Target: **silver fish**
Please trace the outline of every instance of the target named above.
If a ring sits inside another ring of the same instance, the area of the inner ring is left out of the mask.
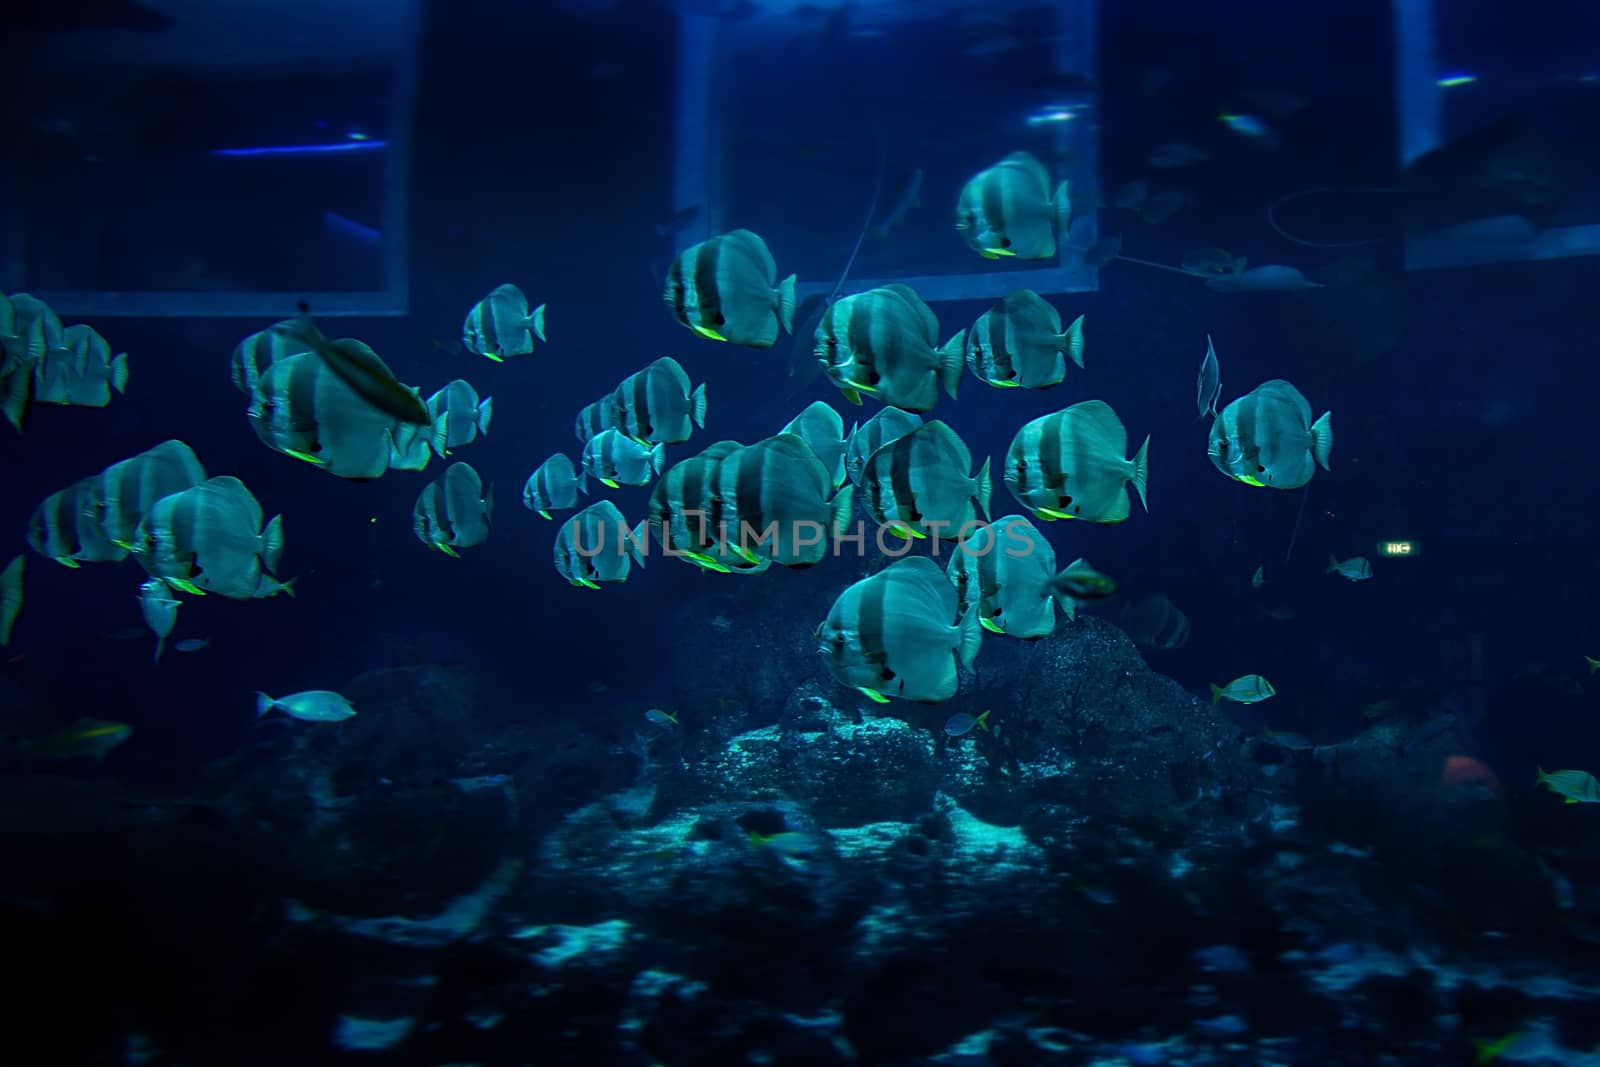
[[[525,294],[514,284],[506,283],[498,287],[471,308],[463,324],[463,347],[471,352],[501,363],[506,357],[529,355],[534,351],[535,341],[545,342],[545,305],[541,304],[531,310]]]
[[[841,684],[856,689],[880,704],[892,697],[935,704],[951,699],[958,690],[960,666],[971,666],[981,646],[983,633],[975,604],[958,617],[956,591],[937,564],[925,557],[907,557],[845,589],[838,597],[817,632],[818,650],[830,675]]]
[[[1064,380],[1067,358],[1083,368],[1084,362],[1083,314],[1064,330],[1057,310],[1034,291],[1023,289],[999,299],[966,333],[965,356],[967,366],[979,380],[996,387],[1050,388]]]
[[[1051,194],[1048,174],[1043,165],[1028,152],[1015,152],[969,179],[959,195],[956,211],[956,227],[970,247],[989,259],[1014,256],[1023,259],[1047,259],[1055,257],[1058,235],[1064,238],[1071,228],[1071,205],[1066,181],[1061,182]]]
[[[554,510],[567,510],[577,506],[579,491],[587,493],[587,476],[577,472],[571,459],[562,452],[551,456],[530,475],[523,489],[523,504],[546,519],[552,519],[550,512]]]
[[[674,318],[681,324],[708,339],[756,347],[772,347],[781,333],[792,330],[795,303],[796,277],[792,274],[779,283],[775,261],[762,237],[743,229],[712,237],[683,251],[673,262],[667,273],[664,299]]]
[[[1148,436],[1134,457],[1124,458],[1128,434],[1109,404],[1091,399],[1033,420],[1023,426],[1014,437],[1006,458],[1005,481],[1016,500],[1036,517],[1048,520],[1067,518],[1112,524],[1126,520],[1131,510],[1125,486],[1131,481],[1147,511],[1146,485],[1148,474]]]
[[[1214,417],[1218,414],[1216,404],[1220,396],[1220,368],[1211,338],[1208,334],[1208,350],[1203,359],[1197,379],[1197,404],[1200,418],[1208,414]]]
[[[1313,421],[1309,403],[1290,382],[1274,378],[1227,405],[1211,424],[1207,454],[1216,468],[1227,476],[1248,485],[1287,489],[1301,488],[1310,481],[1318,465],[1328,470],[1333,442],[1331,410]]]
[[[442,476],[422,490],[413,509],[413,527],[415,535],[424,544],[452,557],[458,557],[457,549],[475,547],[487,541],[493,509],[491,493],[485,492],[480,476],[469,464],[457,462],[447,467]]]

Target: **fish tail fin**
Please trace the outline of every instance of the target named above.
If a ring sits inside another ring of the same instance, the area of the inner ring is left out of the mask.
[[[577,486],[586,496],[589,492],[588,487],[588,474],[586,470],[580,470],[577,479]]]
[[[483,512],[486,519],[492,519],[494,508],[494,499],[493,482],[491,481],[486,488],[484,496],[482,500]]]
[[[1314,422],[1311,428],[1311,447],[1316,462],[1326,470],[1331,470],[1330,461],[1333,444],[1333,431],[1330,409]]]
[[[286,582],[279,582],[279,591],[285,593],[292,599],[297,598],[294,587],[299,577],[298,575]]]
[[[977,484],[975,497],[980,511],[987,520],[989,516],[990,499],[992,492],[991,458],[986,457],[976,479]]]
[[[545,320],[546,304],[539,304],[532,312],[530,318],[530,325],[535,336],[542,342],[547,341],[545,330]]]
[[[836,494],[831,504],[830,519],[831,530],[835,537],[840,537],[845,533],[853,508],[854,485],[846,484]]]
[[[284,547],[283,518],[281,514],[273,517],[267,525],[262,536],[261,558],[268,571],[275,574],[278,568],[279,561]]]
[[[1057,226],[1060,237],[1064,242],[1070,231],[1073,216],[1069,190],[1069,182],[1064,180],[1057,186],[1051,201],[1054,220]]]
[[[158,664],[164,651],[165,635],[158,635],[157,643],[154,650],[152,661],[153,665]]]
[[[1080,369],[1084,367],[1084,346],[1083,325],[1085,316],[1081,313],[1068,328],[1063,335],[1063,341],[1066,352]]]
[[[793,320],[796,304],[796,291],[797,279],[796,275],[792,274],[780,283],[776,291],[778,302],[778,312],[780,323],[784,331],[792,334]]]
[[[1148,467],[1148,448],[1150,441],[1148,434],[1133,460],[1134,466],[1132,480],[1145,511],[1148,513],[1147,489]]]
[[[649,458],[651,467],[657,475],[661,474],[665,465],[665,447],[663,443],[657,442],[649,449]]]
[[[1222,688],[1214,683],[1210,683],[1211,701],[1213,705],[1217,704],[1220,700],[1223,692]]]
[[[263,692],[258,691],[255,693],[256,705],[256,717],[259,718],[264,716],[271,711],[275,704],[275,700]]]
[[[702,383],[693,390],[691,395],[692,409],[691,413],[693,421],[698,428],[704,428],[708,407],[708,403],[705,383]]]
[[[118,355],[113,359],[110,367],[111,375],[111,384],[119,394],[125,393],[129,375],[128,358],[126,352]]]
[[[493,416],[493,397],[486,397],[480,403],[477,410],[477,428],[479,432],[486,435],[489,431]]]
[[[938,350],[941,384],[948,395],[955,400],[965,364],[964,353],[967,330],[963,329],[953,336]]]
[[[648,554],[647,548],[649,536],[648,520],[641,520],[633,529],[626,540],[627,550],[632,562],[641,568],[645,567]]]
[[[1325,573],[1329,573],[1337,571],[1339,564],[1339,562],[1335,556],[1330,553],[1328,566],[1326,569]]]
[[[975,603],[970,606],[958,625],[959,637],[959,657],[963,666],[971,669],[981,648],[984,629],[980,622],[979,605]]]

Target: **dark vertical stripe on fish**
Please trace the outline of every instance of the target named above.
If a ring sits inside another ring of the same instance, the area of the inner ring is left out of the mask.
[[[721,304],[718,279],[718,267],[721,257],[721,239],[712,239],[699,246],[694,265],[693,281],[699,320],[690,326],[715,327],[722,324]]]

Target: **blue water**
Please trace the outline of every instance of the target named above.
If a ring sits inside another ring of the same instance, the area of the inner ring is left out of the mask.
[[[131,724],[132,738],[105,760],[0,769],[21,790],[45,776],[101,784],[133,810],[193,802],[207,814],[152,831],[113,818],[91,833],[41,826],[0,888],[3,922],[26,930],[17,978],[42,973],[38,1004],[90,1015],[80,1037],[18,1034],[29,1055],[56,1045],[57,1062],[131,1062],[128,1034],[205,1063],[257,1063],[244,1036],[272,1030],[308,1062],[344,1062],[329,1022],[361,988],[371,1018],[418,1012],[373,990],[412,965],[328,942],[277,916],[292,897],[328,913],[424,917],[513,858],[528,879],[490,933],[423,969],[466,968],[462,989],[491,988],[514,926],[569,921],[562,893],[538,883],[541,841],[571,813],[642,779],[633,747],[647,707],[674,707],[684,724],[651,758],[704,760],[739,732],[777,723],[783,705],[753,706],[754,677],[787,656],[847,711],[864,702],[800,659],[833,595],[876,565],[848,557],[750,578],[715,576],[663,558],[600,592],[568,586],[550,565],[555,526],[519,506],[522,481],[553,450],[578,456],[572,416],[650,360],[671,354],[710,395],[710,419],[674,461],[717,439],[760,440],[817,398],[863,420],[823,378],[790,379],[790,337],[766,351],[704,342],[673,322],[659,296],[672,245],[651,229],[673,213],[676,12],[658,3],[532,5],[472,1],[427,9],[410,137],[409,306],[402,317],[321,318],[328,335],[359,337],[428,393],[458,375],[496,402],[491,432],[459,452],[494,488],[491,539],[455,560],[421,546],[409,530],[416,493],[444,468],[347,483],[262,447],[227,376],[228,352],[271,318],[89,318],[132,365],[130,389],[104,410],[34,406],[21,436],[0,428],[0,524],[20,551],[29,513],[46,494],[172,436],[191,444],[211,474],[236,474],[285,525],[296,599],[186,601],[175,637],[209,637],[209,648],[150,664],[150,637],[112,638],[138,624],[138,565],[28,562],[26,604],[4,664],[0,736],[36,737],[85,716]],[[1329,281],[1314,293],[1218,295],[1189,278],[1117,261],[1101,272],[1098,292],[1048,295],[1067,319],[1086,313],[1087,365],[1049,393],[988,388],[970,376],[932,412],[998,464],[1021,423],[1084,398],[1107,400],[1137,443],[1150,434],[1149,506],[1120,525],[1041,524],[1063,562],[1084,555],[1122,588],[1088,613],[1113,623],[1123,602],[1160,592],[1184,610],[1194,629],[1184,648],[1141,650],[1149,667],[1197,695],[1246,672],[1268,674],[1280,694],[1267,705],[1225,708],[1239,739],[1269,727],[1332,746],[1390,720],[1400,737],[1445,710],[1462,719],[1443,753],[1482,761],[1499,783],[1470,849],[1431,869],[1417,946],[1530,916],[1595,914],[1596,808],[1566,805],[1533,784],[1537,767],[1600,770],[1596,691],[1582,657],[1598,655],[1594,482],[1592,256],[1408,272],[1393,195],[1352,191],[1298,204],[1284,219],[1308,239],[1372,242],[1346,250],[1295,246],[1267,225],[1268,205],[1301,188],[1393,186],[1398,126],[1389,5],[1174,4],[1140,0],[1100,11],[1098,148],[1103,195],[1137,178],[1194,198],[1167,223],[1103,206],[1097,224],[1132,256],[1168,263],[1210,245]],[[732,93],[722,226],[759,229],[785,273],[831,287],[880,179],[885,208],[912,167],[928,171],[922,205],[890,243],[868,238],[855,278],[988,270],[953,233],[950,206],[966,177],[1017,147],[1049,147],[1022,119],[1052,91],[1031,36],[1052,32],[1042,7],[1015,16],[1016,50],[968,55],[982,33],[955,13],[875,34],[820,35],[820,16],[789,15],[747,55],[730,47],[715,60]],[[95,167],[127,167],[126,200],[95,204],[118,238],[96,246],[111,280],[55,288],[133,288],[143,263],[203,261],[205,274],[281,289],[284,318],[301,293],[373,287],[372,239],[383,218],[351,191],[381,152],[346,152],[357,169],[293,185],[305,229],[259,233],[241,202],[173,203],[159,178],[194,164],[192,151],[265,147],[293,124],[242,111],[209,117],[195,145],[115,137],[96,153],[47,141],[72,178],[102,189]],[[1593,223],[1593,153],[1572,131],[1593,128],[1600,89],[1581,78],[1600,29],[1578,5],[1539,5],[1548,17],[1503,12],[1517,36],[1467,32],[1479,12],[1443,18],[1440,65],[1481,77],[1444,111],[1451,135],[1508,108],[1527,110],[1547,164],[1564,178],[1553,226]],[[1220,477],[1208,462],[1193,393],[1207,334],[1216,342],[1226,402],[1270,377],[1289,378],[1336,426],[1332,467],[1296,493],[1250,489]],[[1250,1010],[1252,991],[1180,1023],[1136,1008],[1061,1059],[931,1049],[915,1037],[917,1004],[890,998],[907,1031],[845,1025],[872,1062],[1098,1062],[1321,1062],[1308,1043],[1274,1061],[1264,1046],[1226,1060],[1202,1020]],[[402,1041],[368,1063],[736,1062],[755,1046],[613,1042],[614,1017],[586,1002],[560,1045],[561,1010],[460,1040]],[[1543,1007],[1495,1009],[1451,1030],[1434,1009],[1357,1010],[1373,1034],[1362,1062],[1464,1063],[1468,1041],[1530,1028]],[[385,706],[361,706],[360,728],[255,722],[253,693],[342,688],[366,672],[421,667],[437,673],[405,695],[405,726],[384,727]],[[517,831],[416,849],[431,795],[452,777],[511,774],[521,792]],[[312,826],[295,767],[310,752],[331,756],[363,801],[358,864],[318,842],[290,854],[264,826]],[[452,349],[468,307],[506,280],[548,306],[549,345],[501,365]],[[986,976],[968,1034],[998,1020],[1048,1022],[1070,997],[1021,963]],[[1594,975],[1594,941],[1542,931],[1496,948],[1507,968]],[[1214,121],[1255,89],[1297,97],[1268,150]],[[1312,773],[1295,799],[1331,839],[1379,833]],[[1406,851],[1388,838],[1369,871],[1375,909],[1414,907]],[[794,1013],[817,1012],[853,980],[779,939],[797,957]],[[1134,1006],[1177,965],[1156,949],[1106,966]],[[229,241],[204,249],[186,221],[165,246],[160,212],[225,218]],[[1199,144],[1211,158],[1182,172],[1152,170],[1144,156],[1167,141]],[[162,98],[101,123],[182,128],[183,106]],[[327,99],[331,137],[383,110],[380,99]],[[657,921],[662,960],[692,960],[701,929]],[[1578,908],[1561,908],[1534,870],[1556,859],[1578,887]],[[977,319],[988,300],[937,303],[941,339]],[[969,685],[948,709],[872,709],[923,724],[989,696]],[[1351,584],[1325,573],[1327,559],[1371,556],[1375,578]],[[661,795],[656,820],[712,801],[681,782]],[[1434,790],[1438,763],[1398,764],[1404,787]],[[623,999],[635,977],[605,974],[585,996]],[[319,253],[325,211],[348,223],[333,257]],[[1516,892],[1462,888],[1506,868],[1520,872]],[[716,935],[750,947],[773,932],[756,921]],[[29,256],[50,264],[48,226],[28,229]],[[683,1028],[716,1031],[717,1011],[683,1009]],[[648,488],[607,493],[635,521]],[[1178,1032],[1192,1042],[1165,1060],[1145,1046]],[[1378,558],[1388,539],[1415,541],[1416,559]],[[1247,951],[1295,945],[1288,922]],[[724,18],[734,36],[759,17],[743,7]],[[994,514],[1016,510],[996,475]],[[219,973],[233,992],[196,992]],[[7,818],[26,829],[38,799]],[[1553,40],[1588,42],[1540,58]],[[285,110],[316,110],[286,91]]]

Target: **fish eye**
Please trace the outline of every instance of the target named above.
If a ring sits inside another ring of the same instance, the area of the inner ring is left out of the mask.
[[[717,326],[722,326],[726,324],[725,316],[719,311],[714,317],[713,323]]]
[[[1001,247],[1007,249],[1011,248],[1012,243],[1009,237],[1002,237],[1000,244]]]

